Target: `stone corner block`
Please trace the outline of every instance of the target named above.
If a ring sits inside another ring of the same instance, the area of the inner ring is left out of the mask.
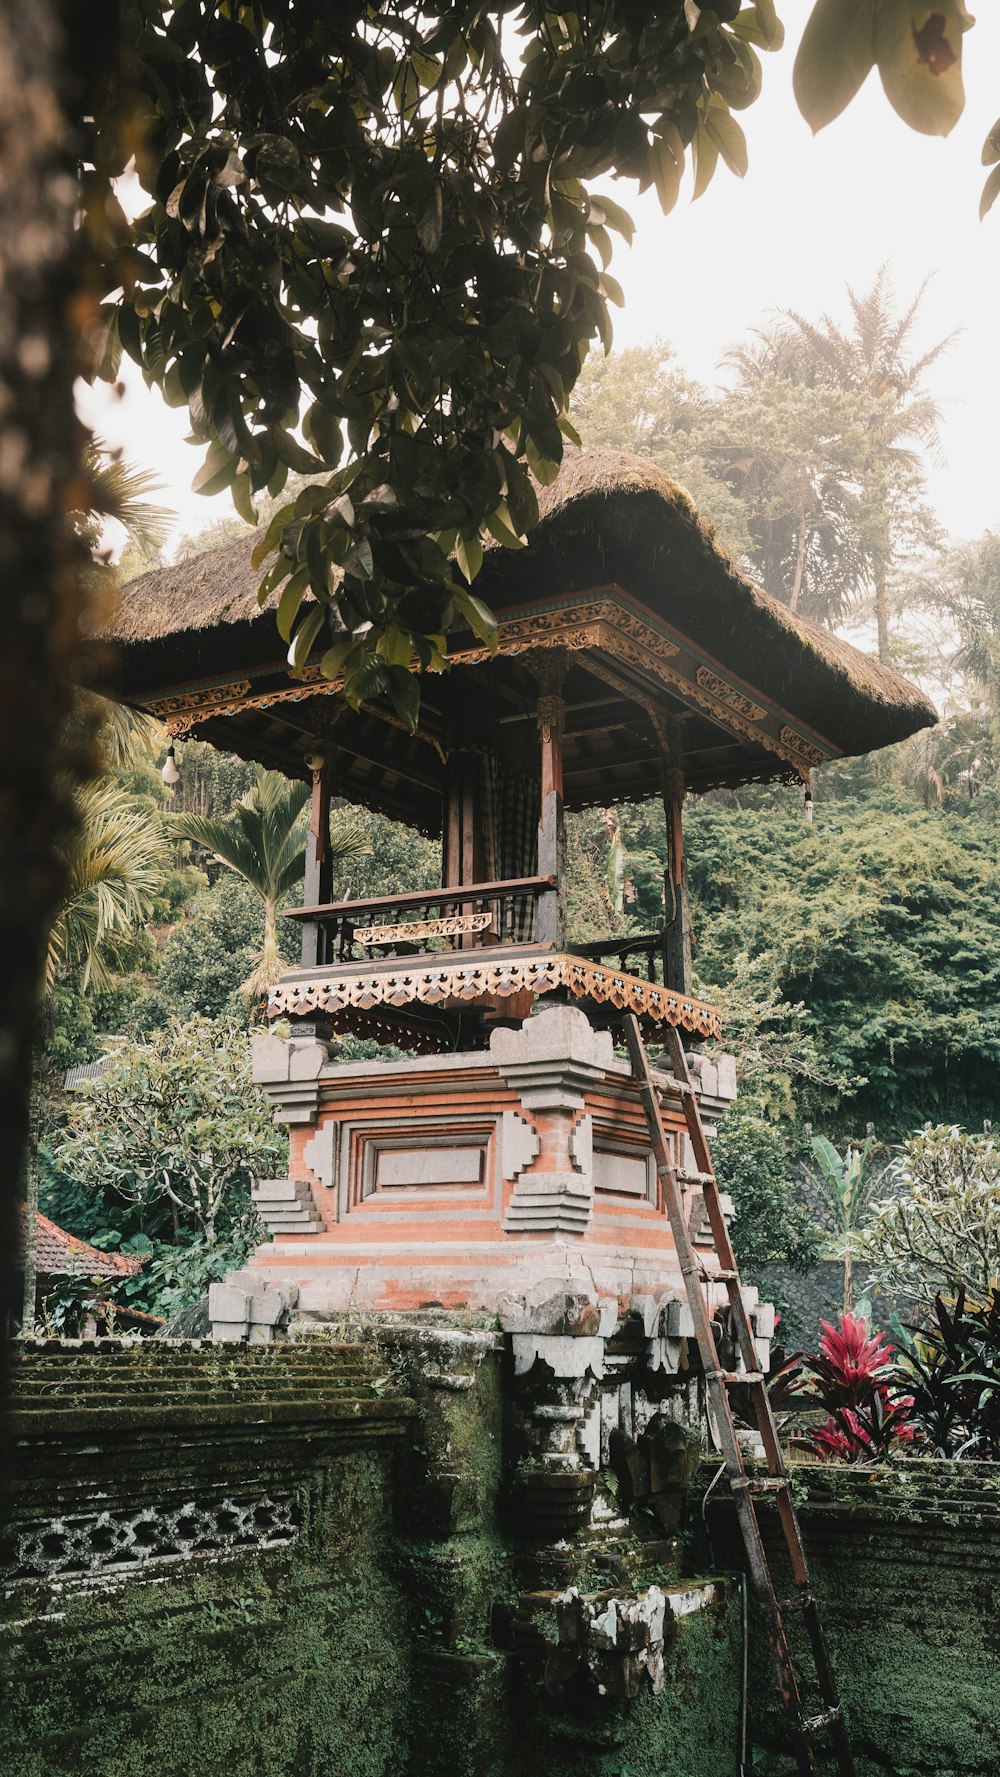
[[[596,1031],[581,1008],[569,1005],[541,1005],[517,1030],[499,1027],[490,1034],[490,1053],[503,1070],[509,1064],[517,1067],[533,1063],[567,1062],[604,1072],[613,1062],[613,1039],[610,1031]]]
[[[249,1322],[249,1296],[245,1290],[228,1282],[216,1283],[209,1286],[209,1316],[214,1328],[216,1323],[227,1326],[240,1325],[245,1332]]]

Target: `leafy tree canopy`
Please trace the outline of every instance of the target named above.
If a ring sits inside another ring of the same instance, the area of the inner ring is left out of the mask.
[[[113,1065],[75,1100],[54,1158],[59,1169],[94,1192],[106,1205],[171,1206],[181,1224],[211,1243],[235,1203],[244,1211],[254,1177],[273,1175],[287,1161],[287,1138],[275,1128],[265,1096],[252,1084],[247,1033],[195,1018],[172,1023],[149,1043],[123,1041],[116,1050]]]
[[[293,0],[137,0],[131,92],[94,132],[84,191],[88,241],[108,272],[95,353],[98,374],[115,377],[123,347],[172,404],[189,408],[193,437],[208,447],[194,485],[209,494],[229,487],[241,516],[256,521],[255,496],[280,496],[290,470],[314,479],[273,515],[257,546],[263,596],[282,588],[278,624],[296,669],[315,651],[352,700],[385,693],[413,723],[419,692],[408,665],[441,666],[449,630],[462,621],[489,638],[491,614],[469,593],[487,540],[516,549],[537,517],[535,485],[555,476],[570,424],[568,402],[591,342],[611,343],[609,309],[622,295],[609,270],[613,235],[632,236],[630,217],[595,181],[626,177],[674,206],[689,150],[699,197],[722,160],[737,175],[747,170],[746,141],[734,113],[756,100],[762,80],[757,49],[778,49],[784,37],[773,0],[605,4],[568,10],[525,0],[355,0],[323,8]],[[816,0],[795,68],[799,103],[815,129],[840,112],[876,64],[889,99],[915,129],[946,133],[962,108],[961,35],[971,20],[958,0],[931,11],[911,0]],[[111,184],[134,156],[151,205],[129,225]]]
[[[318,647],[329,675],[345,672],[348,697],[387,693],[414,720],[417,685],[407,669],[414,653],[425,668],[442,662],[445,633],[460,619],[489,635],[490,617],[452,572],[474,579],[485,535],[517,548],[538,513],[532,480],[553,478],[569,431],[568,399],[590,341],[610,342],[609,304],[621,299],[608,267],[613,233],[631,237],[630,218],[594,181],[625,175],[673,207],[689,148],[704,190],[720,157],[739,174],[746,168],[745,140],[733,113],[756,98],[762,77],[757,50],[781,43],[772,0],[723,0],[711,11],[677,0],[655,8],[623,0],[577,11],[514,3],[303,5],[280,0],[218,6],[201,0],[142,0],[133,75],[138,100],[124,128],[98,135],[86,188],[91,236],[103,245],[126,294],[108,299],[101,373],[115,376],[122,346],[173,404],[188,407],[194,436],[209,447],[194,484],[207,493],[230,487],[238,510],[252,520],[256,492],[280,493],[290,469],[320,478],[274,516],[259,544],[264,594],[283,586],[278,622],[297,667]],[[128,226],[110,185],[134,151],[151,206]]]

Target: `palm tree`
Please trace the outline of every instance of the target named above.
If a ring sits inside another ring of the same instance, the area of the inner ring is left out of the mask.
[[[168,857],[162,825],[115,783],[98,781],[83,786],[76,794],[77,822],[63,850],[68,883],[50,935],[46,965],[46,987],[50,992],[61,969],[69,966],[79,970],[84,988],[102,992],[111,982],[107,959],[117,943],[149,917]]]
[[[304,823],[300,820],[309,797],[309,788],[302,782],[290,783],[279,774],[257,767],[253,786],[226,819],[209,818],[193,813],[178,813],[169,820],[170,832],[204,847],[248,884],[263,904],[264,934],[257,962],[240,991],[252,1000],[275,983],[282,969],[277,938],[277,918],[282,899],[304,874],[306,852]],[[356,827],[338,825],[335,818],[330,822],[329,855],[334,862],[361,855],[369,849]]]
[[[860,518],[859,464],[864,447],[862,416],[856,396],[814,384],[800,376],[781,333],[777,330],[727,355],[737,374],[737,387],[728,391],[703,429],[701,448],[707,459],[732,490],[745,510],[749,539],[746,555],[752,572],[774,597],[829,622],[841,616],[867,577]]]
[[[85,448],[83,465],[88,495],[88,506],[73,513],[74,527],[96,556],[106,518],[113,518],[125,529],[129,546],[146,558],[156,555],[167,541],[175,521],[175,514],[169,509],[150,503],[148,496],[159,491],[162,485],[154,473],[126,462],[119,451],[113,451],[94,439]]]
[[[920,451],[941,455],[939,406],[922,385],[927,371],[956,336],[954,332],[917,357],[909,356],[910,341],[927,284],[926,279],[907,309],[898,314],[888,268],[883,265],[866,295],[847,289],[854,323],[846,333],[827,314],[816,324],[789,310],[788,321],[812,357],[816,379],[831,387],[861,393],[871,401],[863,479],[867,506],[879,658],[886,661],[890,655],[888,578],[894,557],[899,516],[924,485]]]
[[[114,783],[96,781],[80,787],[75,794],[75,819],[62,848],[66,888],[50,935],[45,968],[45,1001],[50,1004],[52,990],[63,969],[78,968],[85,990],[99,991],[110,983],[108,953],[113,955],[115,946],[149,916],[168,856],[162,826]],[[40,1016],[37,1024],[30,1107],[30,1130],[25,1172],[24,1285],[22,1331],[28,1335],[33,1330],[37,1276],[36,1249],[38,1203],[38,1144],[41,1104],[40,1085],[43,1021]]]

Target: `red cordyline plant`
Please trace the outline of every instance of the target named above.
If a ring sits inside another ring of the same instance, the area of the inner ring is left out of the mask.
[[[910,1422],[913,1397],[891,1392],[894,1348],[882,1332],[869,1337],[866,1319],[843,1312],[836,1327],[825,1321],[817,1355],[796,1355],[778,1371],[772,1386],[772,1402],[797,1407],[824,1406],[829,1416],[823,1425],[806,1427],[794,1440],[827,1458],[850,1462],[878,1460],[899,1446],[913,1441],[917,1433]]]

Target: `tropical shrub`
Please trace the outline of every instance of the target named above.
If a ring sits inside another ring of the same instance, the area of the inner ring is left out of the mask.
[[[896,1372],[898,1382],[910,1391],[912,1422],[933,1452],[942,1457],[1000,1459],[1000,1289],[993,1287],[984,1301],[968,1303],[963,1288],[950,1306],[938,1294],[934,1304],[934,1320],[929,1328],[906,1328],[895,1319],[892,1324],[899,1350]]]
[[[912,1442],[916,1434],[911,1418],[912,1398],[898,1393],[893,1365],[894,1349],[883,1332],[869,1336],[866,1319],[843,1312],[836,1328],[825,1321],[817,1354],[795,1356],[775,1375],[771,1391],[775,1406],[788,1405],[799,1411],[824,1408],[828,1416],[823,1424],[808,1423],[795,1434],[792,1441],[827,1459],[868,1462],[884,1458],[902,1445]]]
[[[149,1043],[122,1041],[107,1072],[91,1083],[70,1109],[66,1131],[53,1156],[55,1166],[102,1200],[112,1229],[114,1212],[122,1206],[167,1211],[181,1238],[201,1237],[210,1245],[248,1213],[250,1185],[256,1176],[272,1176],[286,1165],[287,1138],[274,1126],[265,1096],[251,1082],[248,1034],[201,1018],[172,1022]]]
[[[988,1299],[993,1286],[1000,1281],[1000,1144],[991,1134],[973,1135],[953,1126],[928,1127],[905,1143],[885,1176],[894,1193],[876,1205],[861,1247],[874,1284],[909,1296],[929,1310],[935,1294],[954,1298],[961,1290],[974,1302]]]
[[[849,1143],[842,1154],[824,1136],[813,1136],[810,1142],[814,1183],[819,1195],[824,1218],[830,1225],[830,1232],[821,1249],[820,1258],[837,1260],[843,1267],[843,1313],[853,1312],[853,1264],[863,1241],[865,1224],[879,1176],[872,1161],[876,1143],[870,1135],[858,1148]]]

